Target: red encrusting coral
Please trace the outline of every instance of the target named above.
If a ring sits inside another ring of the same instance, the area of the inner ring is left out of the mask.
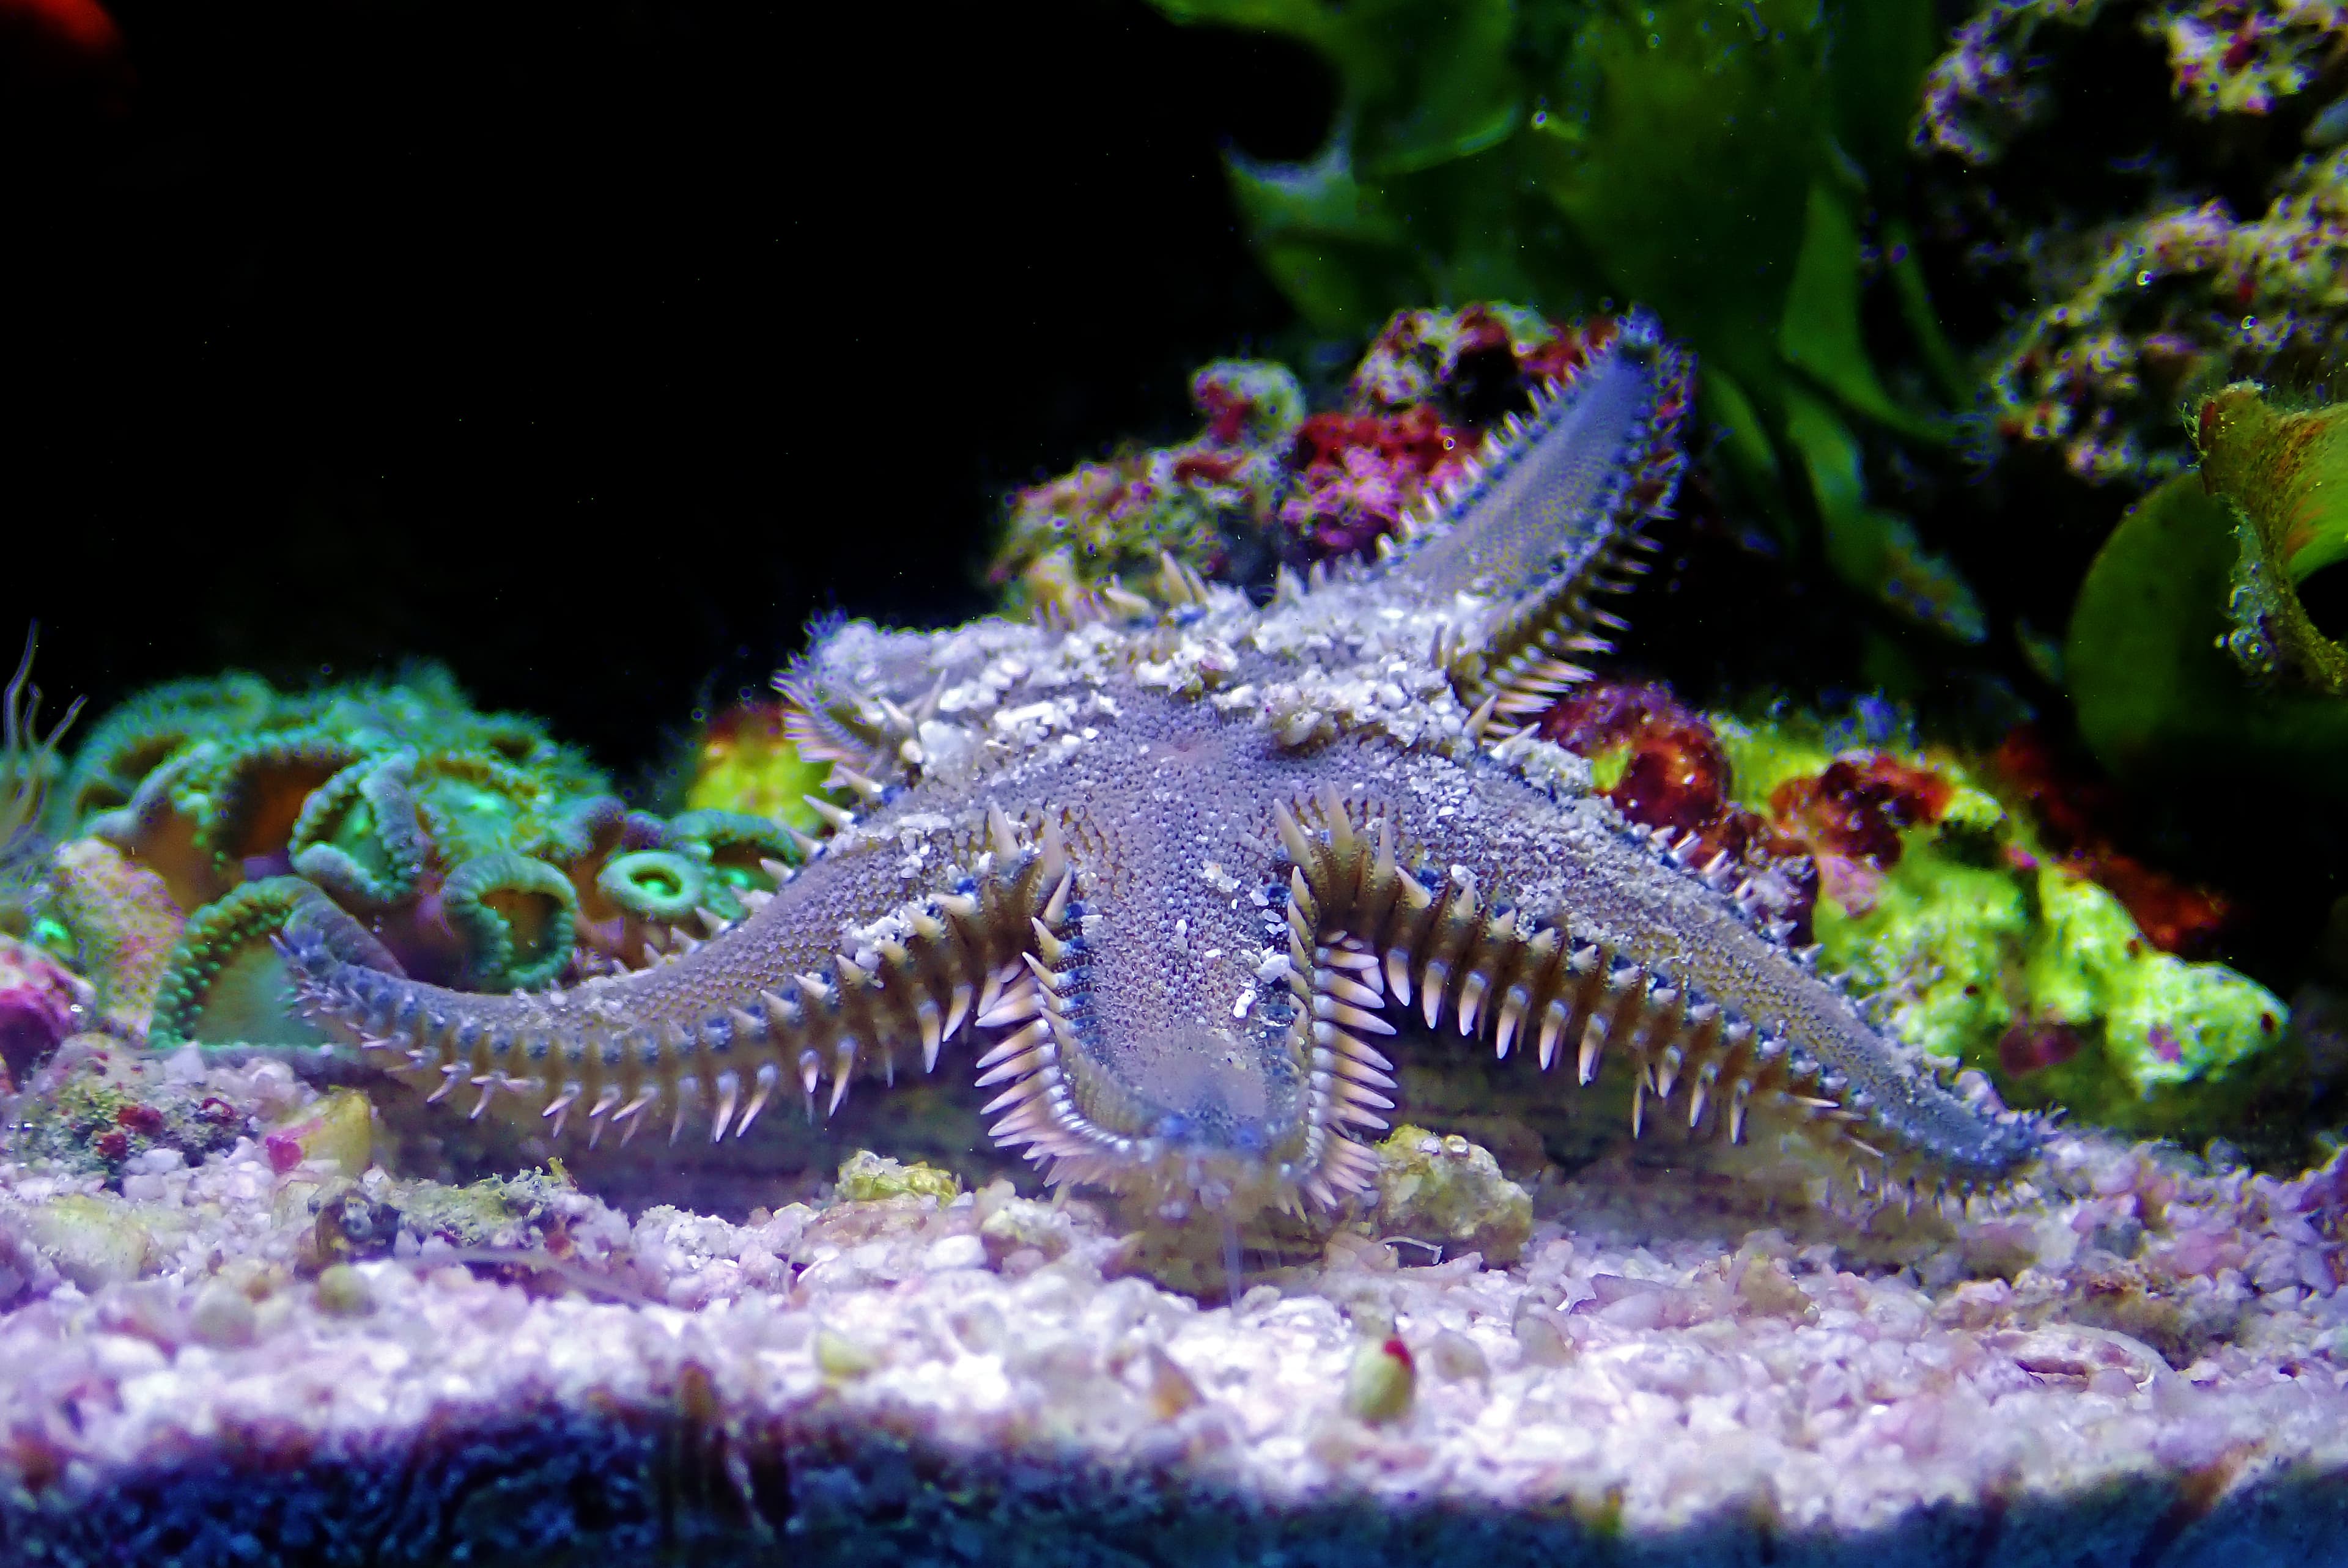
[[[1873,907],[1879,874],[1898,864],[1902,853],[1901,830],[1937,822],[1955,793],[1953,784],[1936,774],[1882,753],[1854,753],[1837,757],[1818,775],[1785,781],[1770,793],[1770,811],[1779,828],[1803,843],[1816,859],[1821,889],[1845,909],[1856,913]]]
[[[1787,781],[1770,794],[1771,813],[1817,851],[1870,861],[1883,868],[1897,864],[1901,853],[1900,829],[1937,822],[1954,794],[1954,785],[1936,774],[1883,753],[1840,755],[1817,776]]]
[[[1728,760],[1707,724],[1660,683],[1595,682],[1562,699],[1540,722],[1540,735],[1594,761],[1621,747],[1628,752],[1608,796],[1627,816],[1646,825],[1699,830],[1726,809],[1732,777]]]
[[[1739,865],[1794,878],[1797,896],[1785,910],[1807,941],[1812,904],[1820,891],[1852,914],[1873,907],[1878,881],[1902,857],[1902,831],[1938,823],[1955,795],[1956,784],[1933,770],[1878,751],[1844,753],[1818,774],[1784,781],[1771,792],[1766,816],[1733,804],[1731,765],[1708,724],[1659,683],[1599,682],[1585,685],[1559,702],[1539,723],[1538,733],[1598,764],[1611,801],[1633,823],[1699,835],[1685,856],[1699,864],[1724,851]],[[1991,760],[2000,784],[2030,810],[2063,870],[2098,883],[2121,901],[2150,946],[2187,958],[2209,956],[2234,913],[2223,895],[2186,882],[2116,848],[2100,825],[2119,808],[2111,788],[2063,769],[2044,734],[2026,724],[2011,731]],[[2023,1030],[2001,1042],[2001,1055],[2016,1073],[2058,1063],[2077,1050],[2076,1042]],[[2008,847],[2024,870],[2033,863],[2019,847]]]
[[[2080,1030],[2071,1024],[2044,1020],[2024,1020],[2014,1023],[2000,1037],[1996,1048],[1999,1064],[2005,1073],[2016,1079],[2061,1064],[2077,1055],[2085,1041]]]
[[[2065,869],[2100,884],[2123,904],[2148,943],[2165,952],[2196,959],[2211,955],[2235,913],[2230,902],[2218,891],[2190,884],[2117,848],[2103,826],[2122,810],[2117,794],[2108,784],[2084,776],[2062,764],[2044,732],[2025,723],[2008,733],[1992,759],[2002,784],[2026,804]]]
[[[1696,835],[1698,842],[1683,853],[1697,866],[1722,853],[1764,886],[1772,917],[1793,922],[1796,940],[1807,941],[1819,880],[1806,845],[1759,815],[1732,803],[1732,765],[1708,724],[1660,683],[1599,682],[1589,684],[1561,699],[1540,722],[1539,735],[1594,762],[1604,774],[1620,765],[1605,794],[1627,818],[1643,825]]]

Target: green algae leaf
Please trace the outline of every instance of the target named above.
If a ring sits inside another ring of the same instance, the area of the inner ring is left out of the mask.
[[[1365,169],[1375,175],[1387,176],[1426,169],[1488,149],[1507,138],[1524,117],[1523,89],[1509,56],[1515,18],[1509,0],[1471,0],[1465,5],[1414,4],[1348,10],[1354,26],[1375,30],[1379,44],[1395,55],[1402,80],[1375,118],[1365,114],[1360,151]]]
[[[1645,303],[1762,400],[1778,376],[1774,338],[1803,239],[1806,200],[1821,127],[1809,38],[1768,26],[1759,8],[1684,0],[1680,4],[1596,19],[1581,30],[1569,71],[1584,103],[1581,115],[1550,118],[1534,138],[1547,192],[1573,222],[1609,285]]]
[[[1903,220],[1893,219],[1883,224],[1883,236],[1887,270],[1895,290],[1904,321],[1940,391],[1950,403],[1962,406],[1972,400],[1978,382],[1951,342],[1932,303],[1910,226]]]
[[[2157,487],[2123,518],[2090,567],[2074,610],[2063,663],[2083,735],[2104,765],[2122,779],[2195,783],[2258,774],[2293,781],[2304,793],[2348,800],[2348,702],[2300,692],[2256,688],[2226,652],[2228,586],[2237,557],[2234,510],[2189,471]]]
[[[1986,622],[1969,585],[1944,559],[1925,550],[1906,518],[1866,504],[1858,442],[1842,418],[1828,405],[1789,387],[1786,393],[1786,431],[1804,465],[1820,514],[1825,559],[1841,580],[1920,623],[1965,643],[1979,643],[1986,638]]]
[[[2309,617],[2293,587],[2317,570],[2348,558],[2348,405],[2287,413],[2271,405],[2255,384],[2237,384],[2204,402],[2195,431],[2206,485],[2230,503],[2235,518],[2236,559],[2227,601],[2233,628],[2225,641],[2239,664],[2260,683],[2281,682],[2333,697],[2348,695],[2348,651],[2322,633]]]
[[[1157,0],[1159,10],[1179,23],[1218,25],[1281,34],[1313,46],[1326,57],[1341,77],[1341,113],[1355,129],[1354,153],[1366,171],[1381,177],[1423,169],[1490,148],[1508,137],[1523,115],[1523,88],[1509,54],[1516,16],[1510,0],[1376,0],[1334,5],[1313,0]]]
[[[1718,452],[1747,498],[1763,511],[1781,543],[1790,549],[1800,548],[1802,526],[1787,501],[1779,456],[1757,408],[1739,383],[1718,367],[1705,363],[1699,367],[1699,392],[1703,415],[1722,432]]]
[[[1313,0],[1157,0],[1157,7],[1171,19],[1183,24],[1211,24],[1282,34],[1329,47],[1335,20],[1329,8]]]
[[[1931,0],[1574,0],[1525,8],[1507,1],[1153,0],[1175,20],[1274,32],[1306,43],[1341,79],[1339,119],[1323,151],[1303,164],[1228,159],[1234,192],[1263,264],[1313,329],[1365,333],[1405,306],[1506,298],[1557,313],[1611,300],[1650,307],[1704,365],[1705,415],[1728,426],[1723,466],[1791,550],[1820,542],[1845,580],[1921,621],[1970,642],[1982,635],[1973,595],[1945,562],[1922,549],[1906,518],[1868,506],[1846,415],[1910,438],[1945,443],[1947,426],[1895,399],[1868,353],[1862,325],[1862,202],[1895,195],[1921,79],[1939,41]],[[1972,383],[1941,333],[1912,258],[1900,249],[1888,270],[1905,317],[1941,389],[1969,398]],[[1788,427],[1795,394],[1832,400]]]
[[[1866,352],[1860,321],[1860,236],[1847,204],[1823,179],[1809,185],[1805,231],[1778,331],[1779,349],[1786,362],[1809,375],[1852,411],[1913,437],[1936,443],[1948,439],[1943,428],[1900,407],[1884,388]]]
[[[1392,299],[1410,296],[1420,276],[1405,244],[1406,229],[1386,207],[1381,193],[1356,179],[1349,150],[1342,133],[1310,164],[1261,165],[1235,156],[1227,161],[1234,195],[1269,273],[1311,324],[1324,333],[1373,331],[1393,308]]]
[[[1831,39],[1827,58],[1827,84],[1838,143],[1871,180],[1895,181],[1903,172],[1910,136],[1917,117],[1922,77],[1944,43],[1933,0],[1846,0],[1830,7]]]
[[[1406,214],[1412,255],[1426,281],[1421,294],[1400,304],[1438,301],[1577,302],[1588,299],[1598,273],[1579,235],[1559,210],[1527,194],[1519,139],[1441,167],[1381,181],[1395,210]]]

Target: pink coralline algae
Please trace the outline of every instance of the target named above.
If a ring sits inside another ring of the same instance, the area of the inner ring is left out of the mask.
[[[1292,457],[1297,465],[1294,493],[1281,504],[1280,518],[1311,559],[1357,554],[1373,546],[1378,538],[1392,534],[1429,488],[1462,476],[1473,443],[1461,431],[1444,423],[1433,408],[1423,405],[1398,415],[1330,413],[1312,415],[1298,432]]]
[[[104,840],[82,837],[59,846],[50,859],[51,909],[75,938],[77,965],[94,985],[94,1016],[105,1028],[127,1040],[143,1040],[187,920],[159,876]]]
[[[1309,561],[1360,554],[1395,531],[1429,494],[1464,477],[1488,428],[1507,413],[1523,408],[1535,386],[1570,376],[1614,335],[1613,323],[1604,319],[1569,328],[1518,307],[1487,303],[1455,311],[1415,310],[1396,313],[1367,349],[1350,383],[1348,410],[1313,415],[1298,430],[1290,459],[1294,486],[1278,512],[1288,537],[1282,555]]]
[[[75,1018],[88,988],[40,947],[0,934],[0,1092],[19,1082],[76,1028]]]

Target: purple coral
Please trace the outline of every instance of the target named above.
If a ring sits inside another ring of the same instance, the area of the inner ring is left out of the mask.
[[[16,938],[0,935],[0,1091],[23,1080],[73,1030],[88,987],[45,950]]]

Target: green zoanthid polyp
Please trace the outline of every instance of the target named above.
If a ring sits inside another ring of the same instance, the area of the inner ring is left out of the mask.
[[[829,759],[859,810],[821,804],[837,829],[742,919],[646,966],[556,992],[477,996],[412,982],[373,961],[372,942],[322,901],[292,920],[283,938],[311,1012],[459,1108],[556,1129],[739,1137],[780,1095],[835,1107],[857,1079],[938,1070],[950,1046],[995,1098],[994,1135],[1067,1180],[1146,1194],[1167,1218],[1340,1202],[1369,1183],[1377,1157],[1358,1136],[1392,1107],[1391,1016],[1405,1008],[1589,1081],[1609,1059],[1629,1065],[1634,1129],[1667,1116],[1703,1137],[1796,1143],[1860,1191],[1942,1195],[2010,1185],[2042,1143],[2038,1123],[1943,1082],[1933,1065],[1875,1028],[1787,941],[1767,879],[1721,861],[1693,867],[1588,789],[1586,767],[1526,730],[1621,622],[1600,604],[1643,570],[1644,524],[1672,503],[1691,367],[1646,317],[1590,324],[1584,362],[1497,436],[1472,473],[1370,567],[1282,585],[1264,607],[1169,561],[1151,596],[1114,584],[1051,627],[989,619],[933,634],[840,626],[780,678],[802,753]]]

